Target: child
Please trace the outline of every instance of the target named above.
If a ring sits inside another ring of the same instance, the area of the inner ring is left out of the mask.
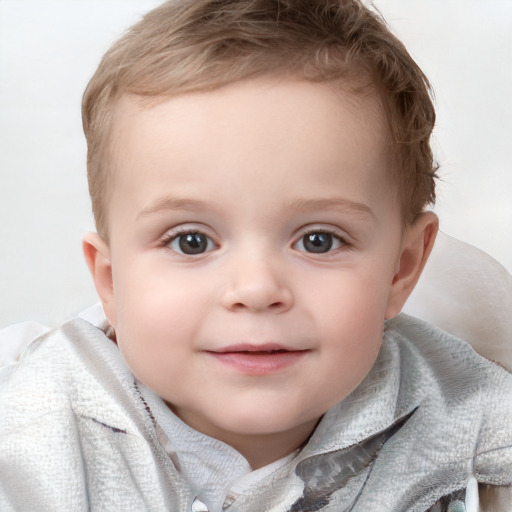
[[[490,505],[509,511],[508,494],[512,484],[511,377],[504,369],[476,355],[468,345],[418,320],[398,314],[419,277],[436,237],[437,217],[425,209],[434,199],[435,168],[429,143],[435,117],[425,76],[378,16],[355,0],[313,2],[257,0],[172,0],[151,12],[108,51],[84,94],[83,115],[88,147],[89,184],[98,233],[85,236],[83,249],[109,323],[99,327],[78,318],[33,342],[18,364],[8,367],[1,373],[0,468],[0,510],[343,511],[468,511]]]

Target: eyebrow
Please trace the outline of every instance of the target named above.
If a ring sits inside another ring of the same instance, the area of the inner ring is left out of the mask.
[[[338,197],[331,197],[333,198],[310,199],[301,198],[294,200],[289,203],[289,207],[297,210],[308,211],[313,211],[335,209],[340,210],[347,213],[373,217],[376,218],[376,216],[370,207],[366,204]]]
[[[139,218],[164,211],[169,210],[190,210],[207,209],[209,203],[207,202],[195,200],[190,198],[168,197],[163,197],[158,199],[142,209],[136,217]]]
[[[287,205],[288,208],[300,211],[314,211],[336,209],[351,214],[366,216],[376,217],[370,207],[365,204],[343,198],[334,197],[332,198],[310,199],[300,198],[290,201]],[[212,206],[207,202],[189,198],[171,197],[166,196],[158,199],[141,210],[137,216],[138,219],[153,214],[169,210],[190,210],[207,209]]]

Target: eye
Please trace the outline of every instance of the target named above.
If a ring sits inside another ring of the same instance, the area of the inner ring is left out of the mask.
[[[294,248],[303,251],[311,253],[326,253],[332,250],[342,247],[345,243],[341,238],[327,231],[315,231],[306,234],[295,244]]]
[[[176,252],[187,255],[198,255],[213,250],[215,245],[211,238],[200,232],[189,232],[185,233],[181,233],[173,237],[168,244],[169,247]]]

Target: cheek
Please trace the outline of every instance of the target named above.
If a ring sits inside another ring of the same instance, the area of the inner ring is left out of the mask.
[[[380,348],[384,326],[384,318],[380,304],[372,310],[366,300],[359,301],[357,297],[351,296],[349,304],[340,304],[336,307],[331,307],[324,312],[327,317],[336,319],[329,323],[325,322],[328,327],[324,333],[330,354],[338,363],[334,363],[332,371],[336,372],[341,368],[344,373],[344,378],[351,379],[362,373],[368,372]]]
[[[363,381],[370,371],[378,355],[381,345],[383,324],[366,322],[363,330],[360,323],[355,326],[355,322],[347,326],[347,331],[339,334],[338,338],[334,340],[330,350],[326,350],[322,355],[323,361],[323,375],[318,385],[318,395],[316,399],[322,410],[326,411],[346,397]]]
[[[178,271],[171,272],[169,263],[158,258],[148,258],[140,263],[127,266],[123,269],[119,269],[119,279],[114,282],[115,287],[116,307],[119,317],[132,324],[133,329],[145,331],[150,330],[156,333],[160,330],[167,331],[171,325],[175,330],[187,325],[191,316],[199,313],[206,292],[201,284],[204,280],[197,276]]]
[[[138,270],[132,267],[129,271],[125,270],[123,276],[131,276],[117,282],[116,293],[117,324],[116,331],[119,347],[130,369],[143,382],[149,386],[151,380],[160,378],[181,375],[185,370],[184,359],[193,346],[200,319],[203,314],[202,307],[204,303],[195,286],[190,282],[184,283],[172,277],[166,277],[155,265],[152,269]]]
[[[354,328],[354,334],[362,330],[363,332],[373,324],[380,324],[384,322],[386,306],[391,287],[391,277],[369,268],[356,271],[349,269],[331,274],[324,278],[317,278],[315,282],[308,283],[308,287],[315,287],[315,293],[311,294],[310,303],[320,317],[335,330],[340,329]]]
[[[326,373],[324,380],[330,382],[329,388],[335,385],[341,397],[333,389],[333,396],[328,398],[332,401],[331,405],[351,392],[363,379],[371,368],[380,348],[384,326],[384,316],[388,290],[386,286],[376,281],[345,277],[338,280],[332,280],[330,288],[324,287],[323,293],[314,297],[316,313],[316,324],[324,341],[324,345],[321,349],[321,355]]]

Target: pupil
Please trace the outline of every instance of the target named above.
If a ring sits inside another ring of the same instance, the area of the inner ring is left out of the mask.
[[[206,236],[200,233],[187,233],[189,234],[182,235],[179,240],[179,246],[183,253],[188,254],[198,254],[202,253],[206,250],[207,246],[207,240]]]
[[[333,236],[329,233],[311,233],[304,236],[303,241],[304,247],[308,252],[317,253],[323,253],[328,252],[331,248],[333,244]]]

